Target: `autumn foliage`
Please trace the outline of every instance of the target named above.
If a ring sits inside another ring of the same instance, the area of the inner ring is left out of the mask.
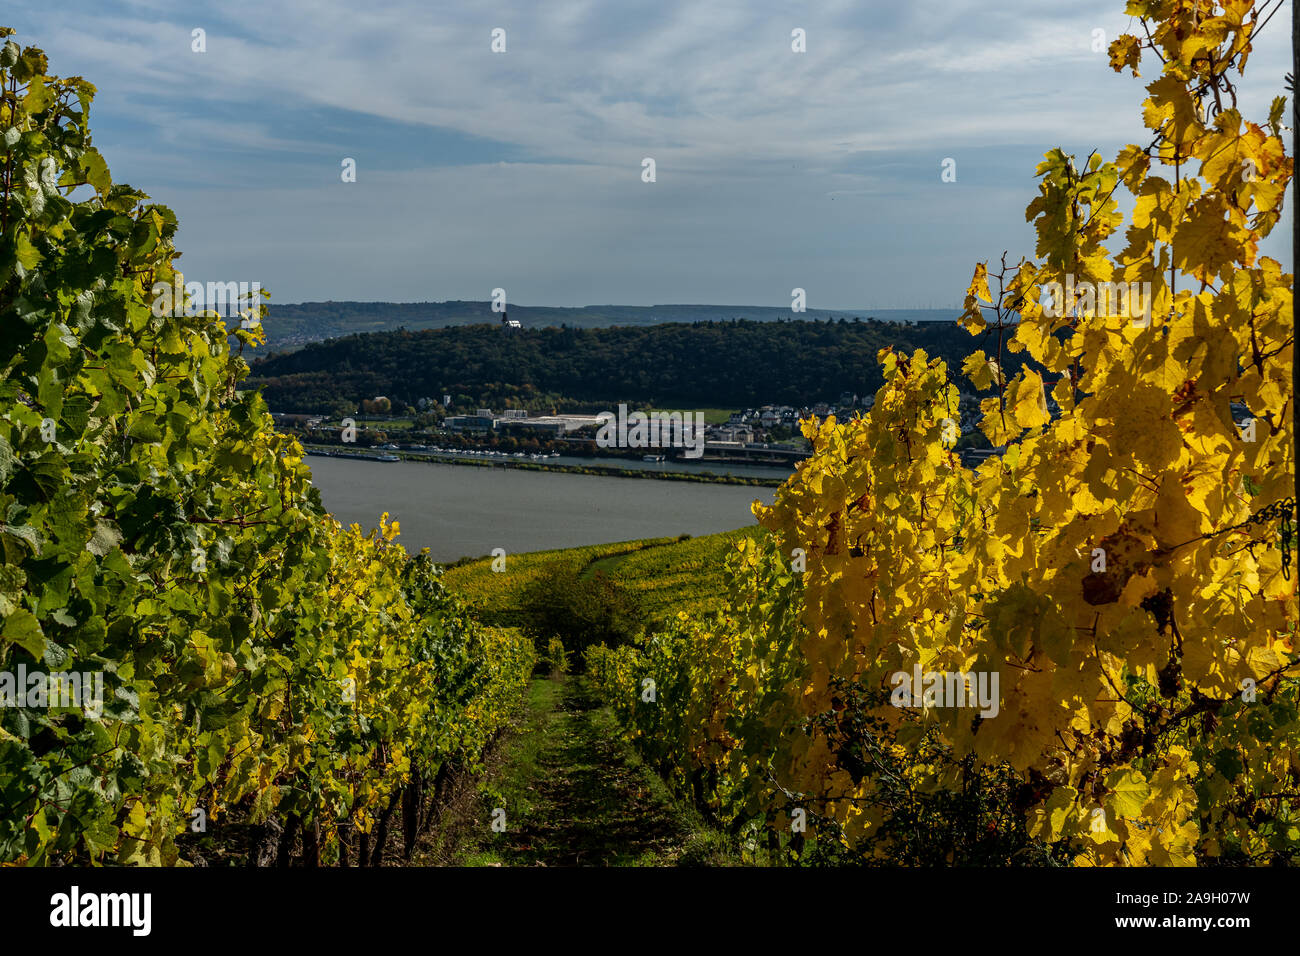
[[[944,424],[957,416],[952,370],[924,354],[881,353],[886,381],[867,417],[804,423],[815,454],[758,514],[776,544],[740,549],[732,598],[715,620],[683,620],[640,650],[597,654],[596,672],[633,734],[710,809],[742,830],[756,821],[783,844],[803,844],[793,813],[809,815],[808,835],[851,856],[910,862],[1019,862],[1061,860],[1104,865],[1295,862],[1300,852],[1300,730],[1293,502],[1292,276],[1258,247],[1279,220],[1294,167],[1281,138],[1285,100],[1278,96],[1262,125],[1244,118],[1234,104],[1260,13],[1251,1],[1144,0],[1127,4],[1142,30],[1111,45],[1115,70],[1152,69],[1141,112],[1150,140],[1123,148],[1113,162],[1047,152],[1026,217],[1038,231],[1035,259],[976,268],[961,322],[982,341],[961,369],[985,397],[981,428],[1001,452],[972,470],[951,450]],[[1001,708],[987,719],[964,707],[890,705],[891,676],[918,666],[925,672],[997,672]],[[951,834],[924,836],[925,810],[981,793],[989,798],[962,804]],[[1147,293],[1048,301],[1053,288],[1125,287]],[[655,705],[635,695],[645,676],[659,682]],[[1008,353],[1032,360],[1012,377],[1003,371]],[[1134,197],[1127,223],[1119,208],[1121,190]],[[1252,431],[1234,421],[1233,406],[1255,422]]]

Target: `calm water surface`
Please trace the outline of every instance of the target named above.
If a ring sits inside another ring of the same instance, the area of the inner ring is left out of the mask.
[[[756,499],[771,504],[776,488],[535,472],[498,468],[407,462],[381,463],[313,456],[307,459],[326,508],[344,523],[373,528],[384,511],[401,523],[400,542],[411,552],[428,546],[435,561],[448,562],[464,556],[482,556],[499,547],[514,553],[680,534],[702,535],[737,528],[755,522],[748,506]]]

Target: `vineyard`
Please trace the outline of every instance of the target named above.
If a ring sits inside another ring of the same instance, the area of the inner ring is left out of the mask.
[[[70,706],[5,706],[0,715],[0,861],[33,864],[83,863],[168,864],[195,862],[209,854],[252,862],[378,863],[391,826],[403,829],[408,852],[451,774],[472,769],[521,698],[534,665],[531,643],[472,621],[446,591],[427,556],[409,556],[395,541],[399,529],[382,518],[377,532],[344,529],[325,514],[297,442],[276,433],[260,395],[239,388],[249,369],[242,352],[262,341],[260,302],[249,302],[233,334],[217,314],[155,309],[155,283],[178,283],[175,215],[140,192],[113,180],[89,133],[90,82],[48,75],[45,55],[8,39],[0,53],[3,195],[0,210],[0,547],[0,672],[102,673],[103,700]]]
[[[558,568],[572,568],[580,577],[600,573],[636,596],[650,630],[682,613],[706,613],[726,586],[726,559],[737,541],[760,534],[762,529],[753,527],[697,537],[648,539],[506,556],[500,570],[493,570],[493,558],[470,561],[448,569],[442,578],[448,590],[463,598],[482,622],[503,626],[521,626],[527,613],[518,599],[530,586]]]
[[[976,267],[962,323],[981,340],[960,371],[984,393],[982,431],[1004,451],[974,470],[964,467],[943,436],[958,397],[949,367],[923,353],[882,352],[886,380],[865,418],[804,424],[815,454],[757,515],[772,535],[736,546],[729,595],[716,614],[685,616],[643,644],[590,649],[587,668],[646,757],[720,824],[758,845],[805,863],[1169,865],[1300,863],[1300,659],[1296,639],[1292,276],[1257,247],[1278,222],[1294,166],[1281,141],[1286,98],[1276,97],[1265,123],[1249,122],[1234,106],[1259,16],[1250,0],[1214,4],[1140,0],[1127,4],[1143,31],[1110,44],[1115,71],[1156,68],[1141,110],[1151,141],[1125,147],[1113,162],[1048,152],[1026,215],[1037,231],[1037,259]],[[975,711],[960,691],[970,674],[999,689],[994,709]],[[1125,229],[1116,193],[1131,194],[1134,210]],[[1231,416],[1234,403],[1250,414],[1243,428]],[[1009,354],[1029,360],[1012,376]]]
[[[486,558],[443,570],[404,549],[386,513],[369,533],[328,516],[296,440],[277,432],[244,355],[265,342],[261,295],[234,316],[159,306],[160,289],[182,288],[174,213],[113,178],[89,134],[90,82],[51,75],[43,52],[0,38],[0,696],[0,865],[372,865],[412,859],[460,780],[482,784],[473,837],[449,859],[503,864],[741,862],[811,866],[1256,866],[1300,864],[1300,649],[1297,638],[1293,275],[1259,248],[1280,221],[1294,168],[1282,142],[1289,103],[1279,95],[1261,122],[1243,117],[1237,99],[1261,16],[1253,0],[1129,0],[1135,30],[1109,44],[1110,68],[1146,83],[1140,110],[1148,141],[1123,147],[1114,160],[1048,151],[1025,215],[1037,234],[1035,258],[978,263],[960,320],[972,343],[960,370],[922,350],[881,350],[874,406],[862,417],[804,421],[814,453],[756,514],[759,528]],[[997,451],[973,469],[954,450],[959,382],[983,392],[981,430]],[[485,813],[520,823],[489,829]]]

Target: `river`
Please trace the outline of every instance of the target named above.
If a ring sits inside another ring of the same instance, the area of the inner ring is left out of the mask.
[[[400,542],[411,552],[427,547],[436,561],[449,562],[464,556],[484,556],[497,547],[517,553],[688,533],[695,536],[739,528],[755,521],[748,507],[756,498],[770,505],[776,489],[673,480],[637,479],[405,461],[383,463],[313,456],[307,459],[326,508],[345,524],[357,523],[368,529],[376,526],[384,510],[401,524]]]

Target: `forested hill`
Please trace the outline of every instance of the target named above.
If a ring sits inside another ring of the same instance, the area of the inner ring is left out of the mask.
[[[335,301],[282,304],[270,303],[265,327],[268,351],[293,350],[308,343],[356,333],[392,331],[402,328],[414,330],[499,322],[489,301],[452,300],[416,303]],[[509,317],[527,328],[564,325],[586,328],[613,326],[642,326],[678,322],[725,321],[738,318],[774,321],[791,316],[790,307],[726,305],[669,304],[648,306],[594,305],[578,307],[527,306],[511,303],[508,310]],[[888,321],[947,321],[957,318],[961,309],[838,311],[809,308],[800,318],[818,320],[871,316]]]
[[[870,395],[883,383],[877,353],[886,345],[910,351],[918,347],[946,359],[955,380],[963,358],[981,344],[954,323],[907,324],[875,321],[735,321],[639,327],[506,329],[496,324],[363,334],[311,344],[296,352],[272,356],[255,362],[249,385],[262,388],[269,405],[276,411],[325,412],[336,409],[339,401],[355,402],[378,395],[388,396],[397,407],[449,393],[459,401],[490,403],[507,394],[546,396],[579,402],[608,404],[620,401],[731,408],[770,403],[798,405],[835,400],[843,391]]]

